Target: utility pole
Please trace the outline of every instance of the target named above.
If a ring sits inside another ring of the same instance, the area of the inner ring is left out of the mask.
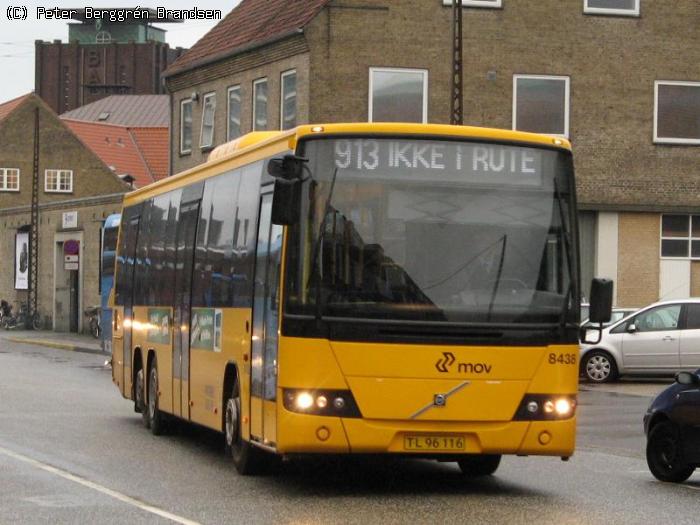
[[[37,312],[38,292],[38,244],[39,240],[38,229],[39,225],[38,214],[39,167],[39,107],[35,108],[33,175],[32,184],[31,219],[30,224],[30,243],[28,291],[28,306],[27,304],[28,315],[26,319],[26,328],[31,329],[33,324],[32,321]]]
[[[462,61],[462,47],[462,0],[452,0],[452,65],[451,94],[451,124],[456,125],[463,125],[463,111],[462,102],[463,98],[462,89],[463,78]]]

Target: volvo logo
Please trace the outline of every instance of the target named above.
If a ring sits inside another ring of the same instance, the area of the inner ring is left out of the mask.
[[[492,365],[485,363],[461,362],[457,362],[457,372],[463,374],[489,374],[492,369]],[[442,357],[436,362],[435,367],[440,373],[449,373],[456,361],[455,355],[451,352],[443,352]]]
[[[443,394],[435,394],[434,397],[434,402],[433,404],[438,407],[442,407],[445,406],[447,399],[445,395]]]

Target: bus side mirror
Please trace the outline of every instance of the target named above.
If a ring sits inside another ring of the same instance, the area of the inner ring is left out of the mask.
[[[276,225],[291,225],[298,222],[301,208],[301,182],[298,180],[291,180],[277,179],[274,185],[274,189],[271,216],[272,223]]]
[[[613,281],[609,279],[594,278],[592,282],[591,289],[591,293],[589,319],[593,323],[605,323],[610,322],[612,310],[613,288]]]
[[[594,278],[591,285],[591,292],[589,316],[590,325],[580,331],[580,339],[583,344],[598,344],[602,338],[603,323],[606,323],[610,321],[612,313],[613,281],[609,279]],[[589,340],[588,335],[595,332],[598,337],[594,340]]]
[[[268,163],[267,170],[269,175],[278,180],[293,181],[301,180],[303,176],[304,163],[308,162],[308,159],[289,154],[281,158],[270,159]]]

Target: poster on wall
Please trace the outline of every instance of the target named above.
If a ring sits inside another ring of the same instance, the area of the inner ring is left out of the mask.
[[[15,263],[15,289],[22,290],[28,290],[29,266],[29,232],[20,232],[16,234]]]

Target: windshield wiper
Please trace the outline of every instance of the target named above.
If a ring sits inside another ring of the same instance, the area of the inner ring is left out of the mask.
[[[312,248],[312,252],[313,256],[311,266],[311,274],[306,284],[306,290],[310,287],[313,278],[315,282],[315,309],[316,319],[320,322],[322,313],[321,302],[321,275],[319,265],[319,256],[326,230],[326,221],[329,211],[338,172],[338,168],[336,167],[332,177],[329,192],[324,208],[323,216],[320,221],[319,232]]]
[[[572,300],[573,293],[574,279],[571,252],[571,243],[566,225],[564,210],[564,200],[560,193],[558,184],[556,178],[553,179],[554,191],[557,202],[561,225],[561,235],[563,240],[569,275],[569,285],[564,300],[564,305],[561,316],[560,324],[563,328],[566,324]]]
[[[490,301],[489,306],[487,318],[490,322],[492,313],[496,297],[504,264],[506,250],[507,240],[507,234],[502,235],[502,246],[497,273]]]

